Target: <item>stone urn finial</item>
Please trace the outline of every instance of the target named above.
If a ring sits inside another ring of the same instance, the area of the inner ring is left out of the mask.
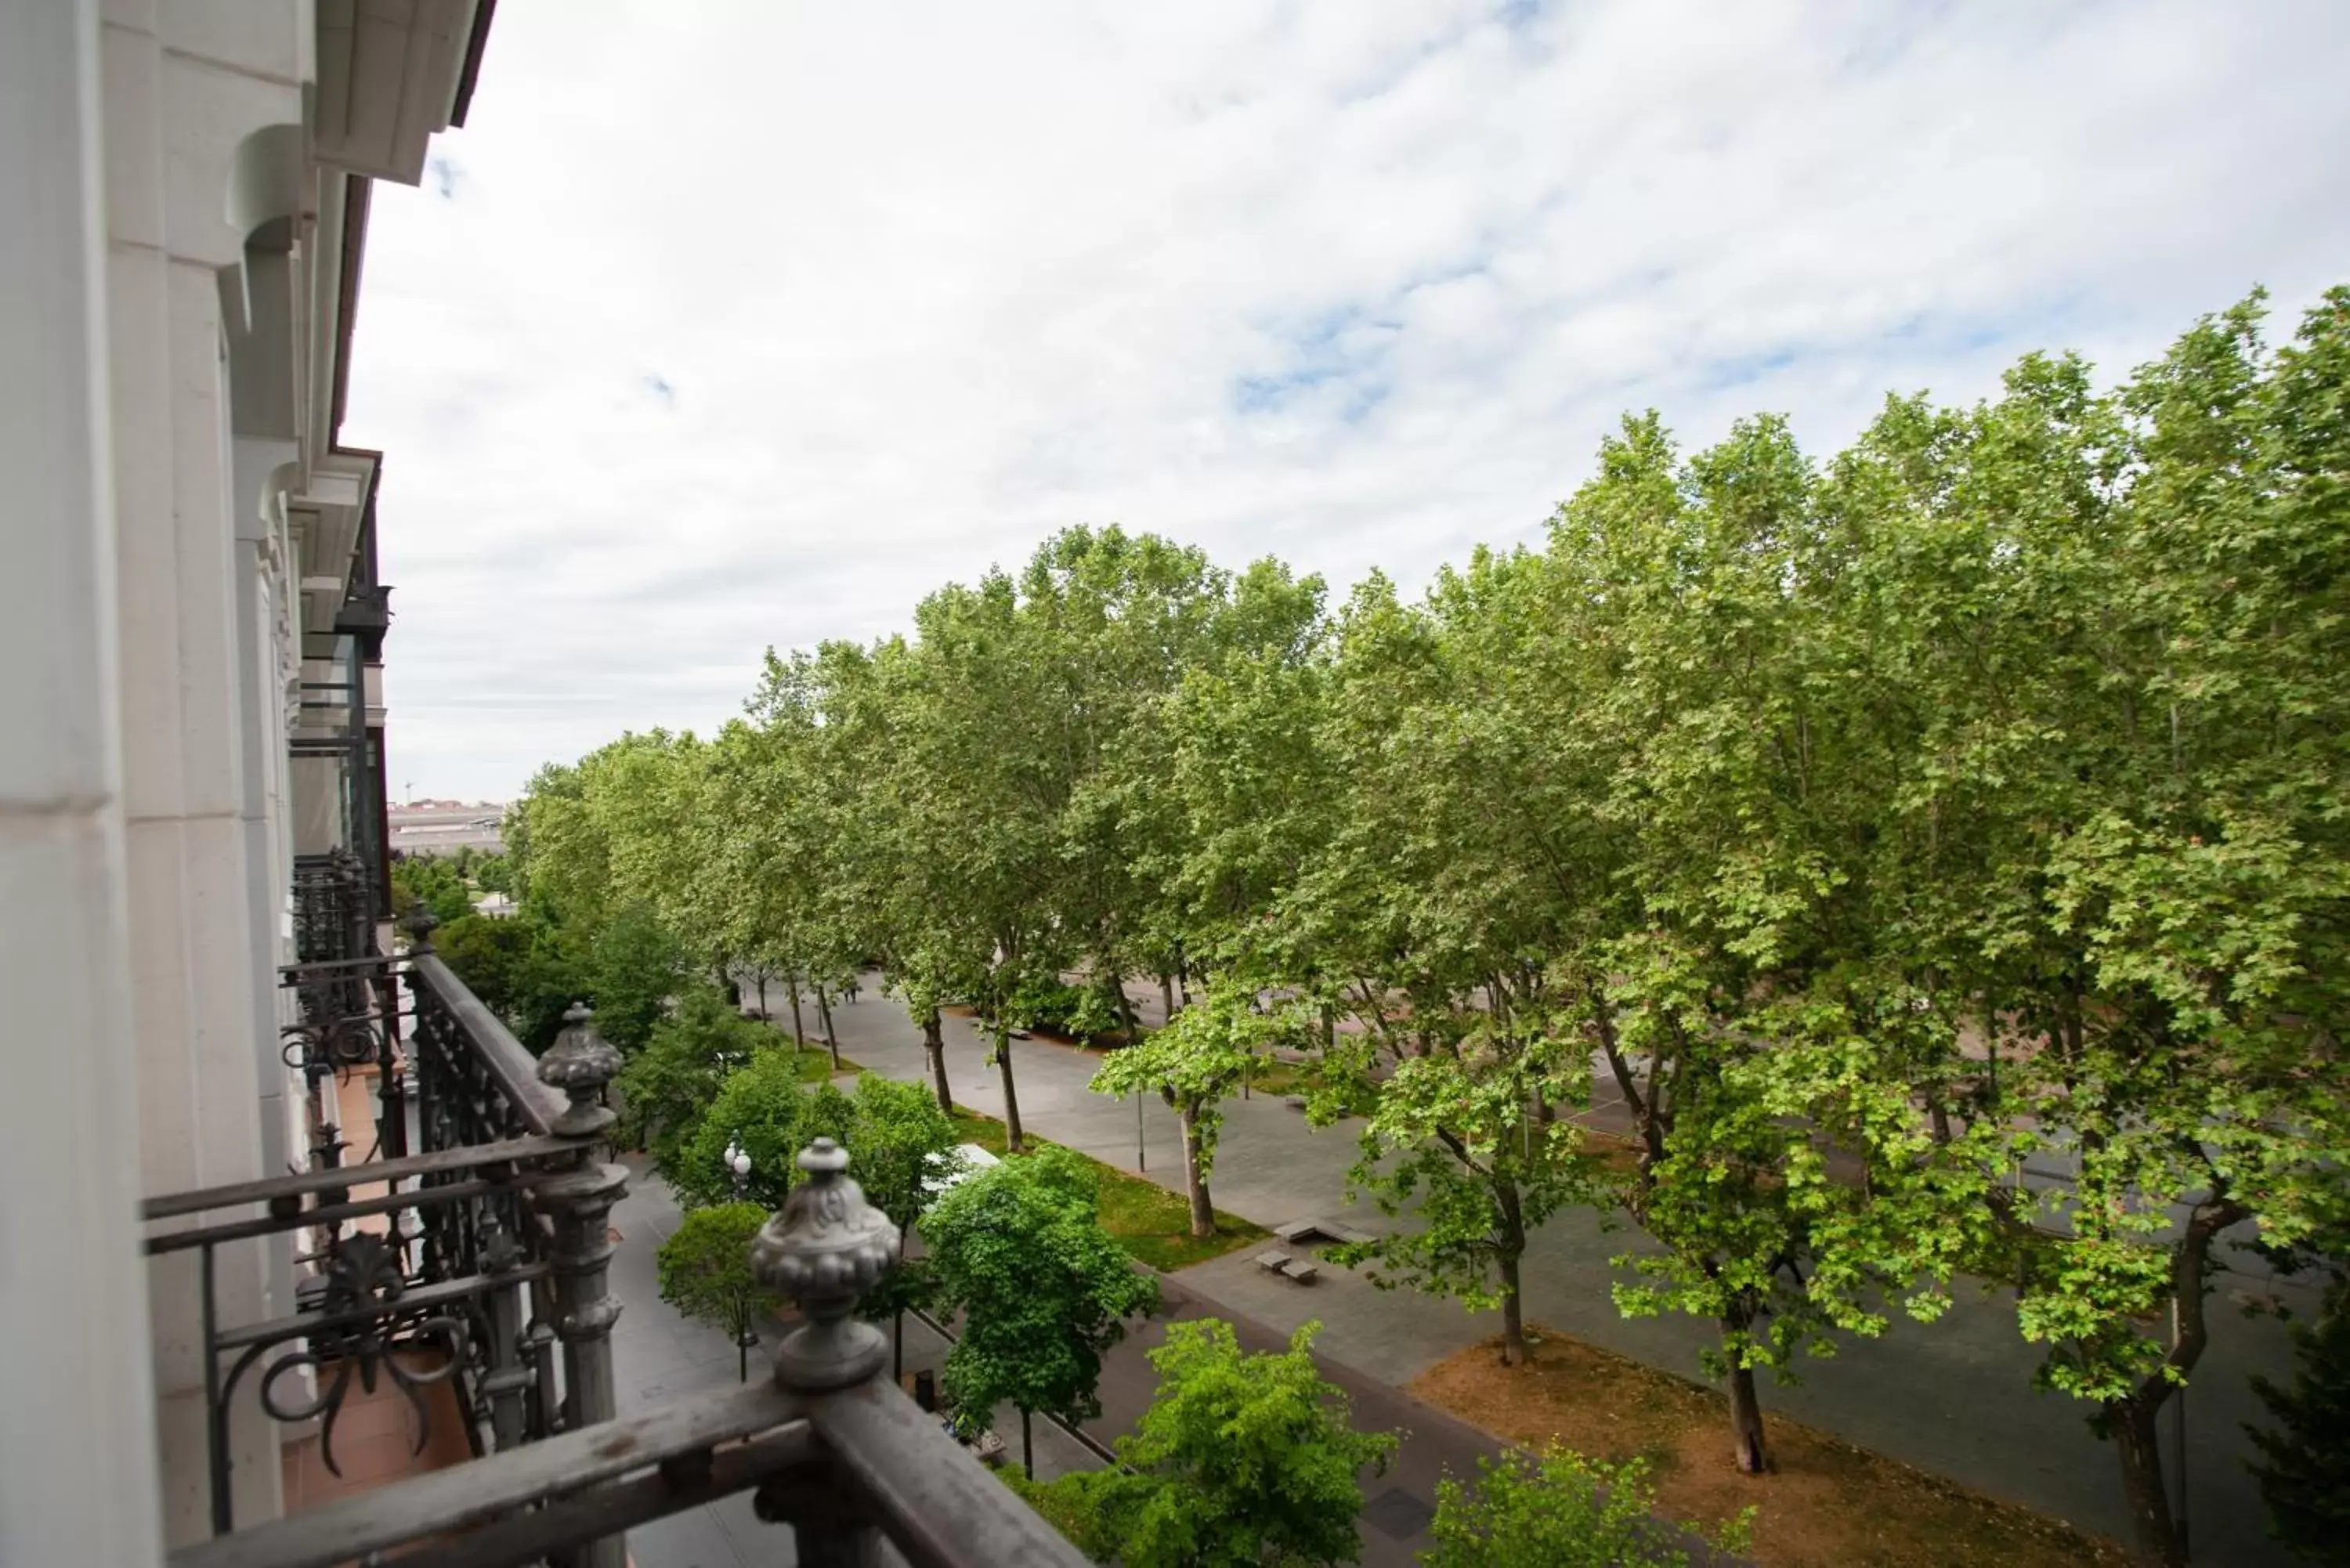
[[[440,923],[426,902],[419,898],[400,921],[400,927],[408,933],[411,951],[418,953],[432,952],[431,935]]]
[[[603,1087],[617,1075],[623,1062],[619,1052],[593,1029],[591,1010],[577,1002],[565,1012],[566,1026],[536,1065],[539,1080],[567,1094],[569,1106],[553,1122],[551,1131],[565,1137],[588,1137],[602,1132],[616,1120],[616,1114],[600,1103]]]
[[[828,1137],[819,1137],[797,1156],[796,1163],[808,1178],[790,1192],[781,1211],[772,1215],[751,1245],[752,1272],[761,1283],[797,1303],[809,1320],[781,1343],[775,1355],[777,1381],[797,1392],[819,1392],[861,1382],[878,1371],[886,1357],[886,1340],[875,1326],[849,1318],[859,1298],[897,1264],[899,1237],[897,1228],[883,1213],[868,1204],[858,1183],[845,1176],[850,1155]]]

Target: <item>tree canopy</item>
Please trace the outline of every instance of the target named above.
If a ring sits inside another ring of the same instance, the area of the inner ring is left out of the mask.
[[[1617,1260],[1616,1305],[1707,1323],[1737,1465],[1767,1469],[1759,1382],[1858,1338],[1934,1321],[1967,1276],[2013,1282],[2015,1331],[2116,1446],[2143,1554],[2179,1555],[2155,1419],[2205,1355],[2207,1279],[2239,1235],[2291,1245],[2335,1210],[2350,1133],[2350,289],[2334,289],[2277,346],[2259,296],[2195,324],[2158,359],[2106,386],[2077,357],[2027,356],[1972,407],[1896,395],[1842,452],[1807,453],[1783,418],[1742,420],[1705,451],[1684,452],[1655,412],[1627,417],[1536,543],[1472,554],[1414,597],[1375,573],[1340,600],[1273,560],[1232,572],[1154,535],[1076,527],[1048,537],[1025,565],[931,592],[901,635],[769,658],[745,715],[715,736],[629,735],[535,781],[509,839],[526,900],[593,931],[641,904],[712,973],[754,958],[817,999],[868,961],[910,1002],[947,1104],[941,1008],[968,1003],[982,1023],[1019,1147],[1014,1032],[1045,1009],[1133,1043],[1131,981],[1156,982],[1173,1024],[1102,1070],[1104,1092],[1167,1092],[1183,1117],[1196,1224],[1206,1225],[1221,1096],[1271,1031],[1316,1055],[1305,1087],[1318,1122],[1365,1110],[1355,1186],[1398,1223],[1359,1251],[1387,1279],[1503,1308],[1505,1355],[1523,1351],[1524,1251],[1547,1215],[1577,1204],[1640,1236]]]
[[[1429,1568],[1485,1568],[1496,1564],[1544,1564],[1545,1568],[1689,1568],[1693,1544],[1733,1559],[1745,1552],[1752,1507],[1717,1531],[1668,1523],[1655,1515],[1655,1491],[1642,1459],[1609,1466],[1556,1448],[1540,1458],[1513,1448],[1482,1463],[1474,1483],[1449,1476],[1439,1483],[1436,1515],[1429,1529],[1436,1545],[1419,1559]]]
[[[1080,1529],[1118,1543],[1118,1559],[1128,1568],[1254,1568],[1267,1562],[1305,1565],[1357,1562],[1361,1548],[1356,1522],[1363,1503],[1359,1475],[1381,1473],[1399,1444],[1393,1433],[1356,1431],[1344,1392],[1320,1376],[1309,1348],[1320,1325],[1306,1324],[1293,1335],[1287,1352],[1253,1354],[1242,1352],[1231,1324],[1213,1318],[1169,1324],[1166,1343],[1149,1353],[1160,1382],[1134,1433],[1118,1440],[1118,1468],[1085,1476],[1081,1506],[1094,1520]]]
[[[1049,1145],[1030,1155],[1014,1157],[952,1188],[922,1220],[922,1230],[943,1307],[962,1314],[962,1335],[947,1354],[941,1392],[967,1423],[980,1423],[999,1405],[1010,1403],[1026,1418],[1039,1412],[1077,1423],[1100,1414],[1097,1388],[1103,1355],[1126,1335],[1126,1319],[1156,1311],[1160,1294],[1156,1278],[1139,1271],[1099,1223],[1095,1178],[1071,1151]]]

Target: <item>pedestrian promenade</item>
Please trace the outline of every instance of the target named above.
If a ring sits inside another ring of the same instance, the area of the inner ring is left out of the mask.
[[[2119,1540],[2129,1536],[2115,1451],[2086,1430],[2086,1405],[2032,1388],[2036,1352],[2016,1334],[2010,1296],[1964,1297],[1935,1325],[1898,1320],[1880,1340],[1847,1340],[1835,1357],[1808,1364],[1797,1386],[1762,1386],[1765,1407],[1985,1492]],[[1349,1272],[1325,1267],[1318,1283],[1302,1287],[1255,1268],[1249,1249],[1187,1270],[1174,1280],[1209,1313],[1253,1320],[1278,1336],[1311,1316],[1326,1325],[1317,1346],[1335,1364],[1377,1386],[1400,1386],[1426,1366],[1499,1330],[1499,1318],[1407,1291],[1379,1291]],[[2245,1318],[2229,1302],[2230,1289],[2282,1290],[2313,1306],[2315,1294],[2261,1275],[2219,1279],[2211,1305],[2212,1343],[2187,1396],[2187,1501],[2198,1562],[2292,1568],[2294,1561],[2268,1541],[2241,1424],[2263,1417],[2245,1381],[2253,1370],[2279,1376],[2291,1364],[2282,1327],[2272,1318]],[[1371,1231],[1387,1223],[1372,1209],[1345,1204],[1345,1172],[1356,1158],[1358,1122],[1314,1130],[1277,1096],[1228,1101],[1212,1183],[1218,1207],[1268,1226],[1326,1215]],[[1526,1315],[1617,1353],[1695,1378],[1707,1329],[1685,1318],[1624,1320],[1611,1303],[1609,1258],[1638,1245],[1628,1232],[1603,1233],[1593,1215],[1575,1210],[1538,1231],[1525,1266]],[[1024,1125],[1031,1132],[1180,1189],[1179,1135],[1173,1116],[1153,1096],[1113,1102],[1087,1088],[1097,1058],[1055,1043],[1025,1040],[1011,1046]],[[919,1032],[900,1005],[868,982],[859,1002],[833,1010],[844,1054],[890,1077],[928,1080]],[[1001,1116],[1001,1083],[970,1020],[949,1017],[945,1028],[951,1088],[959,1105]],[[2178,1463],[2165,1413],[2165,1465]]]

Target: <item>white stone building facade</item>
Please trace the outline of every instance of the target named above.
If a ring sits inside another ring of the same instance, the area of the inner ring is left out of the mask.
[[[6,0],[0,13],[0,995],[6,1004],[0,1144],[0,1564],[142,1564],[205,1532],[204,1391],[192,1254],[142,1259],[141,1198],[280,1174],[304,1158],[301,1083],[281,1058],[279,967],[292,959],[291,877],[297,855],[339,846],[380,853],[367,819],[380,809],[381,700],[370,658],[380,627],[370,535],[380,457],[338,442],[371,181],[420,182],[432,139],[463,119],[494,0]],[[220,1252],[222,1309],[254,1318],[292,1312],[293,1262],[283,1238]],[[239,1523],[277,1512],[276,1425],[257,1417],[234,1437]]]

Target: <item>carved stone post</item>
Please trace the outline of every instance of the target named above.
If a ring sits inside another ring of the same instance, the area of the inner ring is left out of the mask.
[[[608,1216],[626,1190],[627,1168],[596,1160],[600,1137],[616,1117],[600,1101],[603,1088],[622,1064],[619,1052],[593,1031],[588,1008],[577,1004],[566,1012],[567,1026],[538,1064],[538,1078],[567,1095],[568,1105],[551,1125],[553,1134],[580,1140],[577,1168],[536,1187],[536,1201],[554,1217],[555,1235],[551,1257],[557,1314],[555,1328],[565,1352],[567,1430],[611,1420],[617,1412],[610,1334],[622,1305],[606,1288],[612,1249]],[[625,1537],[612,1536],[583,1545],[571,1559],[579,1568],[625,1568]]]
[[[807,1319],[775,1348],[775,1376],[780,1386],[802,1394],[826,1393],[862,1383],[877,1374],[888,1357],[888,1342],[875,1326],[850,1317],[859,1299],[899,1259],[899,1231],[884,1214],[867,1204],[858,1185],[845,1175],[850,1158],[829,1138],[818,1138],[796,1158],[808,1179],[790,1192],[781,1211],[772,1216],[751,1246],[753,1272],[764,1285],[795,1301]],[[799,1561],[812,1568],[871,1568],[879,1563],[880,1532],[857,1478],[819,1463],[797,1467],[761,1487],[754,1499],[760,1518],[794,1524]]]

